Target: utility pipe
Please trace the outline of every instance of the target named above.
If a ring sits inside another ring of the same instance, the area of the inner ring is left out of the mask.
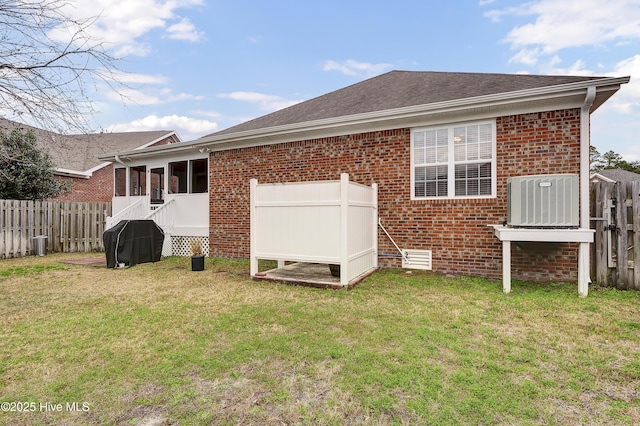
[[[378,224],[379,226],[390,240],[401,255],[403,259],[407,262],[409,261],[405,253],[401,250],[387,231],[384,227],[381,222],[381,221],[380,217],[378,220]]]

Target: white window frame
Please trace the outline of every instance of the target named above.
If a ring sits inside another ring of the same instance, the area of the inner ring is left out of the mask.
[[[410,165],[411,175],[410,179],[411,191],[411,200],[436,200],[459,199],[485,199],[497,197],[497,163],[496,156],[497,152],[496,145],[496,120],[489,120],[454,123],[449,123],[411,129],[410,146]],[[491,160],[483,160],[455,161],[454,128],[481,125],[491,125]],[[483,195],[477,195],[455,196],[455,166],[462,164],[472,164],[485,163],[490,161],[491,165],[491,194]],[[436,163],[425,163],[418,165],[415,164],[415,133],[435,130],[447,130],[448,134],[448,154],[446,162]],[[419,197],[415,195],[415,173],[416,167],[426,166],[425,165],[431,166],[442,165],[447,165],[447,196],[429,196]]]

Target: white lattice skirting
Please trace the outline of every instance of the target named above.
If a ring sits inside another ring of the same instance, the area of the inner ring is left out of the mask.
[[[209,251],[209,236],[175,236],[171,235],[169,240],[164,242],[162,254],[164,256],[192,256],[192,244],[197,241],[200,243],[204,255],[208,257]]]

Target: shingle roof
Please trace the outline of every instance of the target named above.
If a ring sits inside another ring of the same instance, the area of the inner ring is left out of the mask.
[[[212,134],[220,135],[290,124],[351,115],[441,102],[559,85],[602,78],[601,77],[527,75],[445,72],[392,71],[258,118],[237,125]]]
[[[604,176],[617,182],[620,181],[629,181],[640,180],[640,174],[629,171],[622,169],[606,169],[596,172],[599,174]]]
[[[34,131],[38,145],[50,156],[57,168],[85,172],[104,163],[96,157],[101,154],[131,150],[138,148],[171,135],[173,131],[162,130],[158,131],[127,132],[113,133],[106,132],[102,133],[78,135],[64,135],[18,123],[0,117],[0,129],[12,130],[17,127]],[[174,142],[179,142],[177,136]]]

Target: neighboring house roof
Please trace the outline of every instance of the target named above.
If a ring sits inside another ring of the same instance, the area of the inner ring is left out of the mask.
[[[605,169],[591,174],[591,180],[596,179],[607,182],[630,181],[640,180],[640,174],[629,171],[622,169]]]
[[[438,72],[392,71],[229,128],[177,146],[149,148],[140,152],[121,153],[129,158],[166,154],[183,150],[212,151],[366,132],[388,129],[419,126],[444,120],[451,121],[482,117],[508,115],[571,108],[587,108],[592,113],[618,90],[622,84],[628,83],[629,77],[552,76]],[[114,160],[114,154],[100,157],[106,160]]]
[[[74,175],[88,177],[93,172],[109,164],[98,158],[98,156],[106,153],[142,149],[167,139],[172,143],[182,142],[175,131],[162,130],[158,131],[124,132],[114,133],[106,132],[93,134],[65,135],[25,125],[2,118],[0,118],[0,129],[11,130],[15,128],[22,128],[34,131],[38,145],[48,154],[56,166],[57,174]]]

